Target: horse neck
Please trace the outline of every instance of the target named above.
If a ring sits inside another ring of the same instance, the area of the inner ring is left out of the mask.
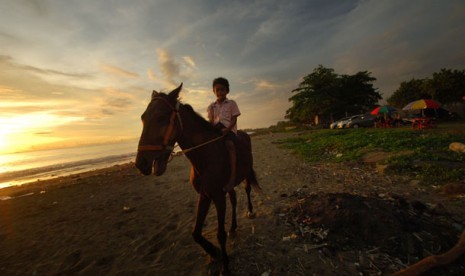
[[[190,111],[186,110],[185,108],[181,108],[179,112],[182,122],[183,127],[182,134],[178,142],[178,143],[183,150],[186,150],[202,144],[211,141],[219,136],[217,132],[202,119],[195,114],[190,114]],[[186,156],[193,162],[195,161],[192,159],[204,159],[204,157],[211,154],[205,149],[210,148],[206,145],[195,149],[189,152]]]

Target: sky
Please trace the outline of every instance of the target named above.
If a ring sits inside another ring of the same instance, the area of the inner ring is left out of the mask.
[[[66,0],[0,0],[0,153],[97,143],[108,143],[138,138],[141,130],[140,116],[148,104],[152,90],[169,92],[183,82],[182,102],[191,104],[198,113],[205,116],[208,104],[215,100],[211,85],[213,79],[222,75],[230,81],[231,91],[228,97],[236,101],[242,113],[238,120],[239,129],[267,127],[283,120],[294,88],[319,65],[334,69],[337,74],[354,74],[360,71],[369,71],[377,80],[373,85],[386,99],[397,89],[402,81],[428,77],[442,68],[465,69],[465,0],[341,0],[337,1],[315,0],[256,0],[240,1],[196,0],[183,1],[159,0]]]

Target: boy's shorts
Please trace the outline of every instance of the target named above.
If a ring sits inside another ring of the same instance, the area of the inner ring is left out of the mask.
[[[233,131],[229,131],[224,137],[225,140],[229,140],[234,142],[235,144],[236,140],[236,135]],[[219,123],[215,125],[214,128],[221,130],[225,128],[227,128],[221,123]]]

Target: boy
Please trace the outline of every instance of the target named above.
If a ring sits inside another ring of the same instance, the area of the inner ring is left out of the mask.
[[[220,129],[225,137],[226,146],[230,157],[230,169],[231,173],[227,184],[223,189],[224,192],[229,192],[234,190],[236,170],[236,157],[235,142],[237,131],[237,117],[241,114],[235,101],[229,99],[225,96],[229,93],[229,83],[227,79],[220,77],[213,80],[212,87],[217,100],[209,105],[207,111],[209,120],[215,127]]]

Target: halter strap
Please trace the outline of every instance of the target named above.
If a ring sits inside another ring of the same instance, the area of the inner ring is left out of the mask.
[[[183,127],[181,118],[179,112],[180,101],[176,101],[176,103],[174,107],[173,107],[169,101],[164,98],[160,97],[154,97],[153,96],[152,101],[157,100],[162,100],[172,111],[170,118],[170,124],[169,124],[167,132],[166,131],[164,139],[162,145],[139,145],[138,147],[138,151],[144,151],[161,150],[172,151],[174,147],[173,146],[169,146],[168,144],[171,138],[171,136],[175,126],[175,120],[177,116],[178,120],[182,132]]]

